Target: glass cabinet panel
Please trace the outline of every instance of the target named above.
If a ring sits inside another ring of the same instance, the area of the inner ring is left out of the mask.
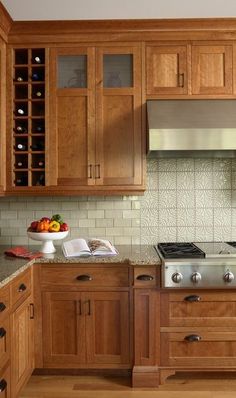
[[[58,77],[57,88],[87,88],[87,55],[64,55],[58,57]]]
[[[133,56],[130,54],[107,54],[103,56],[103,86],[107,88],[132,87],[133,85]]]

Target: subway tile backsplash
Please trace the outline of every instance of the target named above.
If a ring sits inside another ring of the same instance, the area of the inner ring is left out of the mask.
[[[151,244],[162,241],[207,241],[236,240],[236,159],[163,159],[149,158],[147,162],[147,189],[143,196],[73,197],[0,198],[0,244],[13,245],[37,244],[37,242],[28,239],[26,230],[31,221],[40,217],[60,213],[70,226],[70,235],[68,239],[78,237],[97,237],[109,239],[115,244]]]

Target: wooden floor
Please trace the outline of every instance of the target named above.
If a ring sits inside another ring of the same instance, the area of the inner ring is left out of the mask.
[[[130,379],[123,377],[109,377],[105,378],[100,376],[32,376],[28,384],[22,393],[20,398],[90,398],[236,398],[236,373],[229,373],[227,374],[197,374],[193,375],[187,374],[180,374],[169,378],[166,384],[161,386],[157,390],[149,389],[132,389],[130,385]]]

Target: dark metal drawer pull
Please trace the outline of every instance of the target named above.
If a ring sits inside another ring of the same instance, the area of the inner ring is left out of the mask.
[[[193,334],[191,335],[185,336],[184,339],[185,340],[189,342],[196,342],[201,340],[201,336]]]
[[[5,379],[2,379],[0,382],[0,393],[4,391],[7,387],[7,383]]]
[[[6,334],[6,330],[4,328],[0,328],[0,338],[3,338]]]
[[[89,275],[83,274],[85,275],[81,275],[77,276],[76,280],[77,279],[79,281],[91,281],[92,279],[93,278]]]
[[[20,284],[20,285],[18,289],[18,292],[22,292],[26,290],[27,288],[25,284],[24,283]]]
[[[154,277],[150,275],[144,274],[140,274],[142,275],[138,275],[136,278],[137,280],[146,281],[150,281],[154,280]]]
[[[201,297],[196,295],[188,295],[190,296],[186,296],[184,299],[185,301],[192,302],[199,302],[201,299]]]
[[[0,312],[2,312],[6,309],[6,305],[2,302],[0,302]]]

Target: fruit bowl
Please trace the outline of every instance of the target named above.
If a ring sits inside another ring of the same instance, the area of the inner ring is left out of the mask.
[[[56,250],[53,243],[54,240],[60,240],[66,238],[69,232],[70,231],[56,232],[33,232],[27,231],[28,237],[34,240],[40,241],[42,242],[42,246],[40,251],[43,253],[54,253],[57,251]]]

